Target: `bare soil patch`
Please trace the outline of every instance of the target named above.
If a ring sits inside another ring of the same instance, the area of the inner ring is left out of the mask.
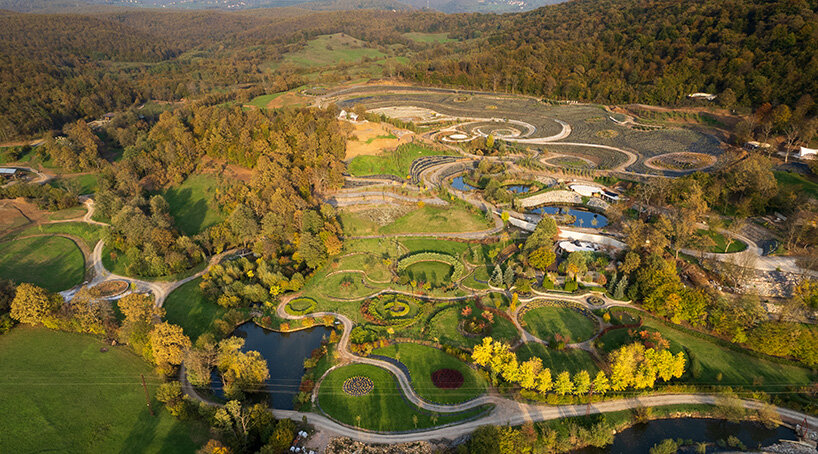
[[[402,144],[409,142],[414,134],[409,131],[401,130],[390,125],[381,123],[364,122],[360,123],[352,124],[353,128],[350,137],[355,136],[358,140],[348,140],[345,159],[350,159],[362,155],[377,155],[381,153],[385,150],[393,149]]]

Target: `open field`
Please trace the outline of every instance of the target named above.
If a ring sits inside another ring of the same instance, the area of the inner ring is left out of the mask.
[[[454,42],[458,40],[456,40],[448,37],[448,33],[444,32],[440,33],[431,33],[413,32],[409,32],[402,35],[414,41],[422,43],[443,43]]]
[[[345,234],[359,236],[385,234],[410,233],[447,233],[477,231],[491,228],[493,226],[484,217],[459,206],[442,207],[427,205],[422,208],[411,209],[411,205],[407,207],[410,211],[385,225],[380,225],[370,219],[365,218],[352,210],[340,210],[340,218]]]
[[[167,190],[163,195],[170,207],[170,213],[173,217],[177,226],[183,234],[194,235],[222,221],[223,217],[213,199],[217,184],[216,178],[209,175],[196,175],[188,178],[182,185]]]
[[[774,174],[779,186],[784,189],[789,189],[798,192],[803,192],[810,195],[814,198],[818,199],[818,182],[815,181],[815,178],[810,179],[810,178],[792,172],[780,171],[775,171]]]
[[[598,370],[598,368],[589,352],[579,349],[569,349],[559,350],[551,349],[544,345],[537,343],[527,343],[520,346],[516,352],[519,361],[524,361],[534,357],[538,357],[542,359],[544,368],[550,368],[553,375],[556,370],[556,372],[567,371],[574,374],[582,370],[586,370],[593,376]]]
[[[335,419],[341,422],[366,429],[380,431],[404,431],[444,424],[468,418],[480,414],[484,410],[480,408],[457,414],[438,414],[422,411],[405,400],[394,376],[384,369],[374,366],[362,364],[354,364],[341,367],[330,372],[325,378],[321,385],[318,396],[318,402],[322,410]],[[356,376],[368,377],[374,384],[374,388],[368,394],[361,396],[350,396],[341,389],[346,379]],[[417,418],[417,425],[413,423],[413,418]]]
[[[60,177],[49,182],[51,186],[63,188],[80,195],[92,194],[96,192],[98,187],[99,175],[95,174],[85,174],[83,175],[68,176],[66,177]]]
[[[152,401],[157,417],[149,415],[139,375],[144,374],[152,395],[161,379],[152,373],[150,366],[126,347],[113,347],[89,336],[48,330],[43,328],[18,327],[0,337],[0,411],[0,452],[19,453],[52,452],[99,453],[191,453],[208,439],[207,428],[179,421],[164,410],[159,402]],[[109,350],[101,353],[101,347]]]
[[[305,47],[297,51],[286,54],[281,62],[301,67],[309,67],[332,66],[341,63],[353,63],[360,62],[363,58],[380,59],[387,56],[377,49],[367,47],[367,43],[342,33],[338,33],[330,35],[321,35],[307,42]]]
[[[493,226],[482,216],[458,206],[440,207],[427,205],[412,212],[379,229],[380,233],[386,234],[395,233],[411,233],[462,232],[477,231],[491,228]]]
[[[527,311],[521,318],[522,325],[530,332],[541,339],[546,340],[552,339],[555,335],[559,335],[566,339],[570,339],[567,343],[584,341],[592,337],[596,329],[596,324],[587,317],[572,309],[560,307],[542,307]]]
[[[418,395],[424,399],[434,403],[453,404],[467,401],[479,396],[485,392],[486,382],[482,376],[459,359],[438,349],[422,345],[409,343],[401,343],[374,350],[373,354],[391,357],[400,361],[409,369],[412,385]],[[456,389],[442,389],[435,386],[432,380],[432,374],[439,369],[451,369],[456,370],[462,374],[464,379],[462,386]]]
[[[214,302],[208,300],[202,293],[199,287],[202,278],[197,278],[183,285],[169,294],[163,306],[166,311],[166,320],[183,328],[184,333],[194,341],[202,334],[213,329],[213,322],[228,311]]]
[[[0,277],[18,282],[28,282],[54,292],[68,289],[82,282],[85,271],[85,264],[83,254],[74,242],[66,238],[60,237],[43,236],[21,239],[17,239],[0,243]]]
[[[426,156],[451,155],[451,151],[436,150],[411,143],[407,143],[392,151],[376,156],[357,156],[348,164],[348,172],[354,176],[383,175],[394,175],[400,178],[406,178],[409,174],[411,164],[416,159]]]
[[[806,369],[769,360],[734,350],[726,346],[719,345],[720,341],[709,336],[695,336],[675,328],[657,319],[643,315],[643,327],[659,331],[671,344],[671,351],[676,352],[685,349],[694,355],[692,362],[699,365],[688,364],[688,373],[682,378],[690,383],[766,387],[770,390],[780,390],[782,385],[805,385],[816,379],[815,375]],[[606,353],[614,350],[628,341],[626,329],[610,331],[598,340],[602,352]],[[696,375],[690,370],[700,369]],[[721,374],[721,381],[717,378]]]
[[[384,123],[379,123],[366,122],[353,124],[354,129],[349,139],[356,138],[353,140],[348,140],[345,159],[349,160],[358,156],[371,155],[378,155],[386,150],[393,149],[411,138],[413,134],[406,134],[403,138],[399,138],[393,134],[394,127]]]

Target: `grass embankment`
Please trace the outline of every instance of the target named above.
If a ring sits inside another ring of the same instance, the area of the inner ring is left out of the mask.
[[[682,379],[687,382],[701,385],[742,386],[758,387],[771,391],[780,391],[783,385],[808,385],[816,376],[807,369],[766,359],[738,351],[720,343],[724,342],[706,335],[694,336],[672,326],[660,320],[643,315],[643,327],[659,331],[665,339],[670,340],[670,348],[675,353],[686,348],[693,356],[687,368],[689,372]],[[604,355],[629,341],[626,329],[612,331],[599,338],[598,345]]]
[[[0,452],[19,453],[27,452],[126,453],[191,453],[208,439],[207,428],[182,422],[168,414],[156,400],[151,403],[158,416],[151,416],[146,406],[140,376],[144,374],[152,396],[161,380],[152,371],[150,366],[125,347],[112,347],[93,337],[38,328],[18,327],[0,337],[0,412]],[[105,346],[108,352],[99,351]]]
[[[0,244],[0,277],[18,282],[26,282],[34,284],[53,292],[65,290],[81,283],[84,277],[85,265],[83,254],[77,245],[67,238],[50,236],[43,236],[8,241]]]
[[[558,334],[564,338],[569,339],[569,343],[585,341],[593,336],[596,330],[596,324],[587,317],[572,309],[560,307],[542,307],[527,311],[522,318],[523,325],[528,331],[543,340],[551,339]]]
[[[73,207],[51,213],[48,217],[49,220],[64,220],[80,218],[84,216],[87,212],[86,206],[81,205]]]
[[[452,152],[445,150],[436,150],[428,148],[412,143],[407,143],[392,151],[375,156],[367,155],[356,156],[348,165],[348,172],[354,176],[381,175],[392,175],[402,178],[407,178],[413,161],[421,157],[428,156],[451,155]]]
[[[189,177],[182,185],[167,190],[163,195],[169,205],[169,210],[179,230],[186,235],[194,235],[222,221],[224,217],[214,202],[214,196],[218,183],[215,177],[208,175],[197,175]]]
[[[83,240],[85,244],[89,249],[93,249],[97,242],[102,238],[103,227],[98,225],[81,222],[59,222],[61,223],[45,224],[31,227],[21,232],[18,236],[45,234],[64,234],[78,237]]]
[[[322,410],[336,420],[349,425],[376,431],[405,431],[445,424],[473,417],[484,412],[483,407],[456,414],[437,414],[423,411],[408,402],[404,397],[395,377],[384,369],[374,366],[362,364],[355,364],[341,367],[330,372],[322,382],[318,396],[318,402]],[[341,389],[345,380],[355,376],[366,376],[374,382],[374,388],[368,394],[361,396],[350,396]],[[413,423],[416,418],[417,424]]]
[[[435,348],[417,344],[403,343],[373,350],[373,354],[387,356],[399,360],[409,369],[413,388],[420,397],[431,402],[445,404],[455,404],[470,400],[483,394],[486,388],[486,383],[483,377],[456,357]],[[442,389],[435,386],[431,377],[433,373],[440,369],[452,369],[460,372],[464,379],[462,386],[456,389]]]
[[[774,175],[780,187],[787,190],[792,190],[796,192],[802,192],[808,194],[814,198],[818,199],[818,182],[813,178],[811,179],[805,176],[796,173],[783,171],[775,171]]]
[[[213,322],[228,311],[214,302],[209,301],[201,291],[199,285],[202,279],[197,278],[179,287],[168,296],[163,306],[166,311],[166,320],[183,328],[184,333],[194,341],[202,334],[214,330]]]
[[[714,243],[708,251],[714,253],[732,253],[744,251],[748,247],[746,243],[738,239],[734,239],[730,244],[729,249],[727,246],[727,238],[721,233],[711,230],[698,230],[697,234],[700,238],[705,235],[710,237]]]

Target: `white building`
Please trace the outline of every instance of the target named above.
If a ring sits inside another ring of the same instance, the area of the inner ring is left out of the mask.
[[[750,142],[746,142],[744,148],[751,151],[761,149],[768,149],[772,146],[768,143],[761,143],[757,141],[748,141]]]
[[[802,159],[816,159],[817,156],[818,158],[818,149],[812,149],[805,147],[801,146],[799,150],[799,152],[798,157]]]
[[[558,248],[563,251],[568,253],[575,252],[594,252],[598,250],[598,246],[593,243],[575,240],[576,241],[560,241],[558,244]]]
[[[717,96],[713,94],[708,93],[696,92],[698,93],[693,93],[688,95],[687,97],[691,99],[701,99],[709,101],[711,101],[715,100]]]

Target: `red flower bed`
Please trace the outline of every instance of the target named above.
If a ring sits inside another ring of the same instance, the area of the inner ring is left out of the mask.
[[[437,369],[431,376],[433,384],[438,388],[443,389],[456,389],[462,386],[464,381],[464,378],[461,372],[451,369]]]

